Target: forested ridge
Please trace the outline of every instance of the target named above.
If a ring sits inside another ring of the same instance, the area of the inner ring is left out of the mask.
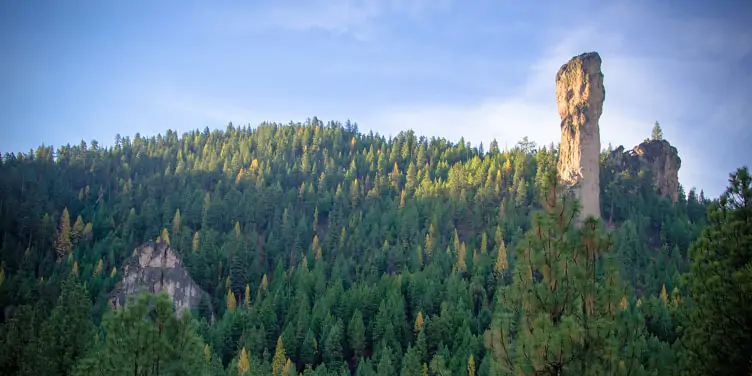
[[[727,192],[713,200],[681,187],[677,204],[656,194],[650,173],[616,173],[602,158],[601,185],[602,221],[588,220],[576,226],[577,204],[556,185],[557,147],[540,146],[525,139],[505,151],[494,141],[486,148],[403,132],[394,137],[360,133],[355,123],[322,122],[315,117],[303,123],[275,124],[177,133],[170,130],[154,137],[116,137],[114,146],[101,147],[95,142],[5,154],[0,165],[0,306],[1,374],[16,375],[605,375],[752,375],[752,185],[747,167],[732,172]],[[122,276],[122,264],[146,241],[166,242],[180,255],[194,281],[208,294],[194,313],[177,316],[166,296],[142,295],[117,311],[108,307],[110,293]]]

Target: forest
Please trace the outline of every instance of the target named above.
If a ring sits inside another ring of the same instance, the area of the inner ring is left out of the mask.
[[[4,154],[0,162],[0,373],[4,375],[442,375],[752,375],[752,179],[746,166],[730,172],[727,189],[720,197],[707,198],[702,191],[680,187],[678,203],[657,195],[649,172],[631,175],[609,169],[603,150],[601,168],[601,220],[591,218],[577,224],[578,204],[557,183],[557,145],[537,145],[526,138],[503,151],[495,139],[486,147],[403,131],[394,137],[360,132],[356,123],[324,122],[314,117],[298,124],[264,123],[253,127],[228,124],[226,129],[115,138],[112,146],[102,147],[96,141]],[[179,255],[192,279],[205,293],[195,310],[178,315],[166,294],[136,294],[121,308],[110,307],[110,295],[123,276],[123,266],[140,245],[149,242],[166,243]]]

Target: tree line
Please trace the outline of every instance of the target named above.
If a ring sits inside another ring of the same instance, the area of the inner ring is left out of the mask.
[[[134,138],[116,136],[114,145],[41,146],[27,153],[5,154],[0,165],[0,234],[1,238],[0,299],[2,307],[0,370],[3,374],[274,375],[547,375],[748,374],[750,367],[750,227],[750,179],[746,167],[732,173],[727,192],[715,201],[692,189],[673,204],[655,193],[649,172],[633,176],[612,170],[602,157],[602,220],[573,224],[579,208],[556,184],[557,147],[537,145],[525,139],[503,151],[495,140],[487,147],[417,136],[410,130],[391,137],[360,133],[355,123],[322,122],[314,117],[305,122],[195,131]],[[136,296],[121,310],[108,309],[108,296],[122,276],[121,266],[141,243],[152,241],[167,242],[182,259],[191,277],[208,294],[191,314],[176,316],[166,296]]]

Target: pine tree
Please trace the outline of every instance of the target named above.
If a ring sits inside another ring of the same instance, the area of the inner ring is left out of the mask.
[[[163,228],[162,232],[159,238],[157,238],[168,245],[170,245],[170,237],[168,232],[166,228]]]
[[[314,258],[316,261],[320,261],[322,257],[322,254],[321,249],[319,243],[318,235],[314,235],[311,245],[311,249],[314,254]]]
[[[44,321],[40,330],[39,353],[43,358],[36,365],[38,374],[57,375],[69,374],[77,360],[84,356],[91,344],[91,335],[94,331],[94,327],[90,317],[91,304],[86,287],[79,281],[76,275],[72,273],[61,285],[61,293],[57,300],[57,304],[50,314],[49,318]]]
[[[460,242],[457,229],[455,228],[453,232],[453,237],[452,250],[455,254],[459,253],[460,249]]]
[[[303,364],[308,365],[314,365],[316,362],[316,357],[317,349],[316,340],[313,331],[309,328],[307,331],[306,335],[300,350],[300,359]]]
[[[662,130],[659,123],[656,121],[652,130],[652,137],[651,135],[652,140],[663,140],[663,135]]]
[[[235,295],[231,289],[228,289],[226,296],[226,307],[227,311],[232,312],[234,312],[236,308],[236,299]]]
[[[62,258],[68,255],[72,250],[70,222],[70,218],[67,207],[65,207],[61,215],[57,237],[55,241],[55,249],[58,256],[58,260],[62,260]]]
[[[457,255],[456,269],[462,274],[466,273],[467,272],[466,253],[466,246],[464,242],[460,244],[460,246]]]
[[[82,218],[80,214],[76,220],[72,228],[70,237],[73,244],[76,244],[83,236],[83,234],[85,226]]]
[[[274,355],[272,362],[272,374],[276,375],[280,374],[285,365],[287,359],[283,343],[282,336],[278,337]]]
[[[578,212],[568,197],[560,195],[555,184],[558,180],[555,171],[548,173],[546,196],[543,201],[544,211],[534,214],[531,228],[517,248],[517,260],[514,272],[514,285],[502,287],[497,314],[491,329],[486,333],[487,344],[497,366],[506,373],[523,374],[608,374],[608,363],[604,358],[609,348],[609,329],[613,324],[613,309],[621,296],[615,296],[618,286],[609,263],[603,258],[609,244],[599,232],[600,223],[592,218],[586,221],[580,229],[574,229],[573,224]]]
[[[414,347],[409,346],[403,358],[402,363],[402,370],[401,374],[407,376],[419,376],[421,371],[421,363],[416,351]]]
[[[481,244],[480,248],[481,254],[486,254],[487,252],[488,244],[487,235],[485,231],[483,231],[481,235]]]
[[[292,364],[292,363],[291,359],[287,358],[284,366],[281,371],[281,375],[284,376],[296,376],[295,370]]]
[[[341,328],[341,324],[338,322],[332,326],[325,340],[323,352],[324,361],[328,367],[336,368],[342,361],[343,357],[341,341],[342,337]]]
[[[250,375],[250,362],[249,357],[247,351],[245,347],[243,347],[240,354],[237,365],[238,371],[238,376]]]
[[[91,222],[88,222],[85,226],[82,233],[81,239],[86,242],[91,241],[92,237],[93,226]]]
[[[196,231],[194,234],[192,242],[192,250],[194,253],[198,251],[199,249],[200,244],[200,240],[199,231]]]
[[[173,235],[178,236],[180,231],[181,223],[181,218],[180,209],[178,208],[175,213],[172,221],[172,225]]]
[[[414,331],[416,334],[420,332],[423,328],[424,323],[424,319],[423,315],[421,311],[419,311],[416,317],[414,325]]]
[[[749,371],[749,355],[752,351],[752,178],[746,166],[730,174],[729,185],[716,206],[708,214],[710,225],[691,247],[692,262],[688,284],[689,305],[684,307],[688,315],[682,342],[687,350],[688,363],[685,372],[694,375],[714,374],[733,375],[746,375]]]
[[[149,374],[191,375],[200,375],[205,361],[203,349],[204,345],[188,312],[182,313],[179,318],[174,311],[171,299],[165,294],[156,295],[144,294],[131,299],[122,309],[108,311],[103,318],[102,333],[97,335],[97,342],[87,356],[78,363],[74,375],[120,375]]]
[[[353,314],[348,326],[349,342],[350,349],[352,350],[354,359],[358,359],[363,355],[366,343],[365,332],[365,327],[362,314],[360,310],[356,309]]]
[[[494,265],[494,273],[499,279],[503,274],[509,267],[508,262],[508,258],[505,245],[503,240],[500,240],[499,247],[496,258],[496,261]]]
[[[668,296],[665,284],[663,284],[661,289],[660,296],[661,301],[665,304],[668,304]]]

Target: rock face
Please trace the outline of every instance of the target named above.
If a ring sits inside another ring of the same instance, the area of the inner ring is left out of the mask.
[[[600,217],[600,142],[599,121],[605,96],[601,66],[602,60],[597,52],[589,52],[575,57],[561,67],[556,76],[556,96],[561,123],[561,140],[558,165],[558,174],[563,184],[571,189],[582,205],[580,219],[590,216]]]
[[[123,279],[116,285],[109,302],[116,308],[122,307],[126,302],[128,296],[141,292],[157,293],[164,292],[173,300],[176,313],[180,314],[187,309],[197,308],[201,298],[204,293],[200,288],[190,277],[183,267],[180,259],[166,242],[150,242],[144,244],[136,249],[136,254],[127,260],[123,268]]]
[[[678,172],[681,166],[681,161],[676,148],[672,146],[667,140],[647,140],[638,145],[631,150],[624,151],[623,145],[612,151],[607,158],[607,164],[619,172],[627,171],[632,175],[636,175],[642,170],[648,169],[651,172],[657,193],[663,197],[669,197],[675,204],[678,199]]]

